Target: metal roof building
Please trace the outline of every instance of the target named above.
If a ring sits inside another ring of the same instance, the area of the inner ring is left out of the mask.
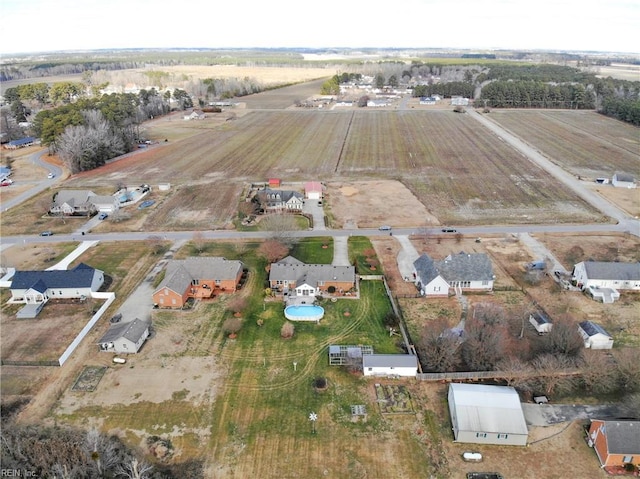
[[[449,385],[448,400],[455,441],[465,443],[493,444],[506,445],[517,445],[526,446],[528,437],[528,431],[519,397],[513,387],[470,384],[453,383]]]

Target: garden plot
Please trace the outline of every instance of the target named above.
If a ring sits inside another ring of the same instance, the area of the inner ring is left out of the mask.
[[[377,383],[375,386],[376,396],[380,409],[383,414],[413,414],[414,410],[409,392],[405,386],[401,385],[386,385]]]

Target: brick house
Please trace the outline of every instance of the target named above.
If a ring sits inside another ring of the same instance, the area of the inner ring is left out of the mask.
[[[588,436],[589,445],[593,447],[603,468],[609,467],[622,466],[630,463],[640,468],[640,421],[620,420],[602,420],[592,419],[589,429]]]
[[[221,257],[190,257],[183,260],[172,260],[168,262],[166,270],[165,277],[153,294],[154,304],[162,308],[182,308],[189,298],[200,299],[212,298],[216,293],[228,293],[236,291],[243,274],[244,266],[242,262],[237,260],[227,260]]]
[[[356,285],[355,266],[336,266],[329,264],[306,264],[291,256],[287,257],[271,265],[269,277],[270,288],[277,294],[292,296],[313,297],[319,294],[342,295],[354,289]]]

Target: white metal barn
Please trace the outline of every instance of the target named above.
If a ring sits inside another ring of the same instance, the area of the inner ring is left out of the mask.
[[[417,373],[417,356],[406,354],[370,354],[362,356],[363,372],[365,376],[393,376],[416,377]]]
[[[509,445],[515,445],[526,446],[528,437],[528,431],[518,394],[513,387],[470,384],[453,383],[449,385],[448,400],[455,442],[467,443]]]

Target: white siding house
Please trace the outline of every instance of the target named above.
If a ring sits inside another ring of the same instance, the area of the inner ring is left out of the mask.
[[[579,323],[578,330],[584,341],[585,348],[594,349],[611,349],[613,346],[614,340],[608,332],[598,324],[590,321],[584,321]]]
[[[598,262],[600,261],[585,261],[574,265],[572,279],[578,287],[584,290],[588,288],[609,288],[619,290],[640,290],[640,263]]]
[[[416,377],[417,373],[417,356],[405,354],[368,354],[362,356],[363,372],[364,376],[391,376]]]
[[[440,261],[432,259],[429,255],[423,253],[414,263],[414,277],[416,286],[423,296],[447,296],[451,290],[460,292],[469,291],[489,291],[493,290],[494,276],[491,262],[487,254],[469,254],[462,252],[458,254],[450,255]]]
[[[513,387],[470,384],[463,384],[453,383],[449,385],[448,402],[455,442],[485,444],[512,445],[526,446],[528,438],[528,431],[518,394]]]

